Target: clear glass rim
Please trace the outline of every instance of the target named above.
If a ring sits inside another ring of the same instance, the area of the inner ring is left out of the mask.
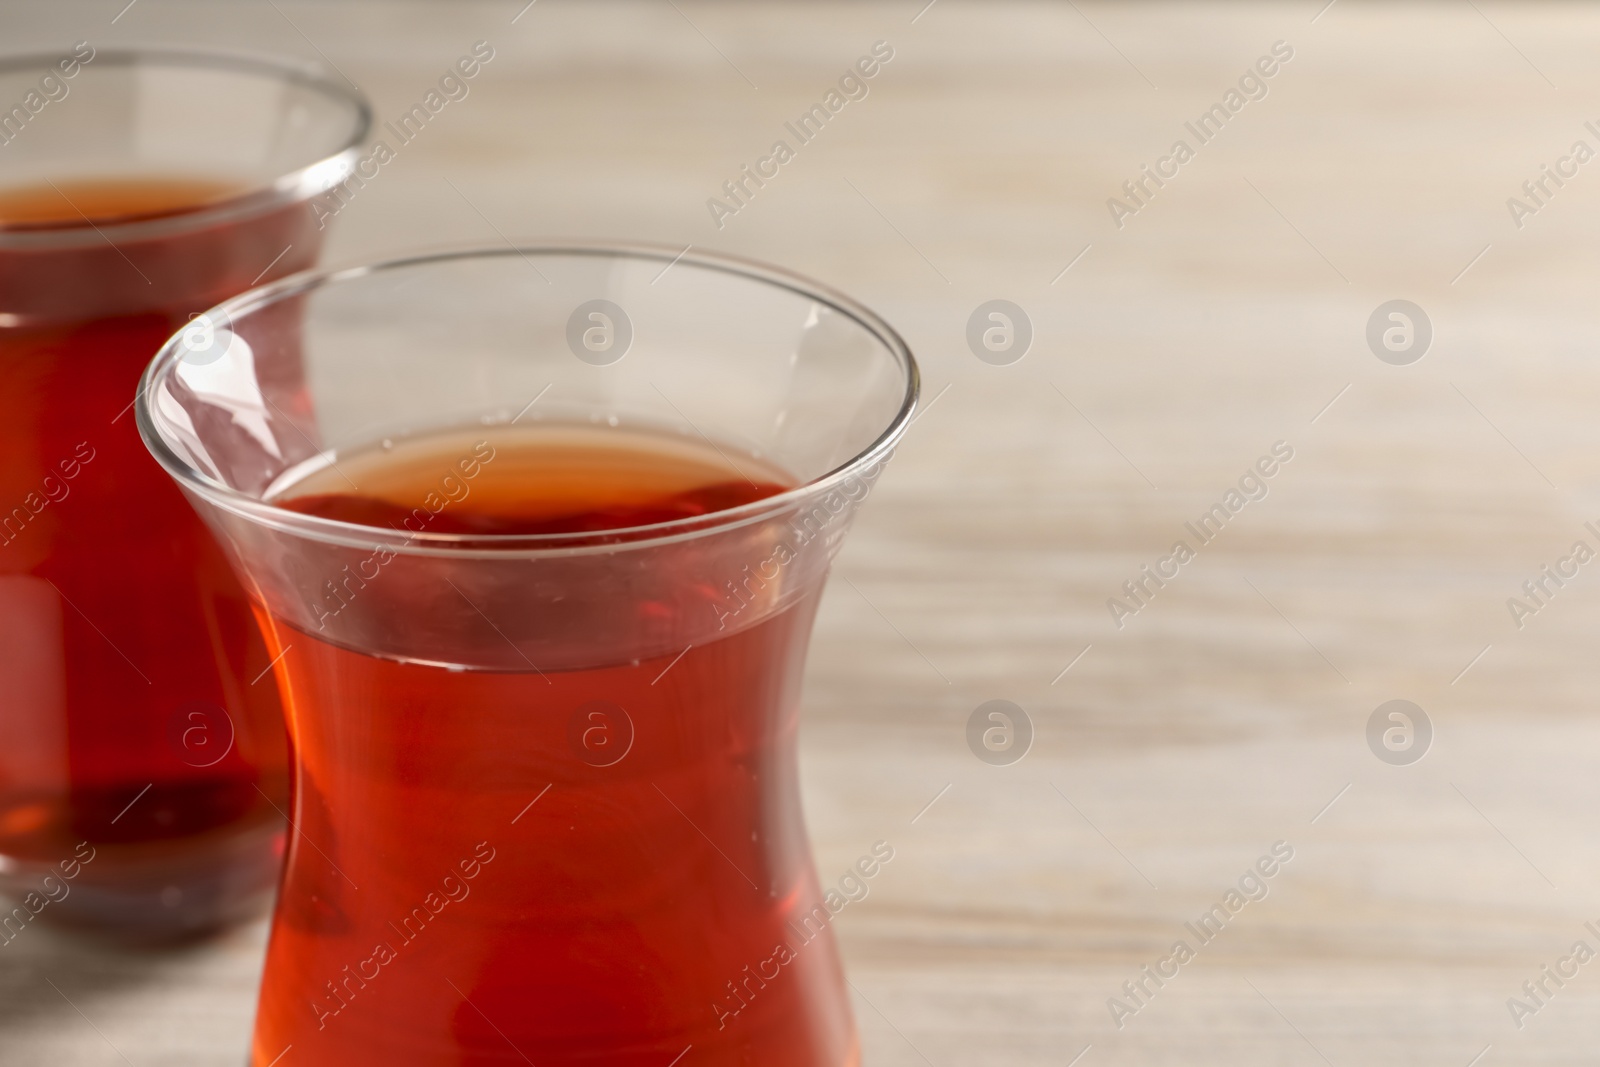
[[[353,173],[360,149],[372,129],[373,111],[365,96],[343,79],[335,77],[317,64],[280,56],[221,50],[162,47],[97,47],[92,62],[96,70],[119,66],[147,65],[200,68],[265,75],[306,87],[353,106],[357,118],[350,135],[340,147],[262,185],[198,209],[147,219],[105,223],[86,221],[50,227],[8,228],[0,224],[0,247],[49,249],[82,244],[152,239],[205,227],[311,197],[339,183]],[[65,52],[0,53],[0,74],[55,67]]]
[[[207,312],[216,320],[231,323],[271,305],[333,285],[391,271],[471,259],[524,259],[529,256],[573,255],[686,264],[782,288],[833,309],[867,330],[897,362],[905,380],[900,406],[875,439],[844,463],[795,487],[751,503],[698,516],[656,524],[581,533],[482,535],[401,532],[319,517],[283,508],[234,489],[198,470],[170,449],[160,431],[165,424],[147,400],[157,383],[171,378],[183,352],[181,330],[165,343],[142,375],[135,401],[135,417],[141,437],[158,462],[185,488],[214,506],[269,528],[319,541],[360,548],[391,547],[398,552],[466,558],[508,558],[582,554],[661,545],[755,523],[845,484],[851,478],[887,458],[912,421],[920,389],[920,372],[908,345],[891,326],[869,309],[835,289],[784,269],[741,257],[647,243],[561,240],[537,243],[448,248],[341,268],[305,271],[240,294]]]

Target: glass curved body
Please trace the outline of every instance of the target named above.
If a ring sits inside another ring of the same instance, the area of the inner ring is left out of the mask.
[[[223,305],[201,367],[176,337],[148,371],[137,412],[147,443],[219,535],[250,587],[285,690],[295,760],[294,827],[265,970],[251,1062],[266,1067],[291,1046],[298,1064],[518,1062],[665,1066],[692,1046],[695,1064],[838,1067],[859,1062],[845,983],[800,815],[796,759],[797,695],[811,622],[830,560],[908,420],[916,396],[916,366],[894,331],[855,303],[780,272],[708,256],[570,245],[450,254],[282,283]],[[633,529],[513,536],[429,532],[427,514],[470,490],[470,464],[444,465],[439,490],[400,528],[354,525],[274,506],[274,494],[312,470],[366,478],[354,456],[441,431],[471,431],[490,442],[535,426],[642,427],[784,473],[792,489],[727,510]]]
[[[0,57],[0,101],[27,105],[0,116],[5,168],[0,200],[30,199],[55,211],[24,225],[0,223],[0,864],[0,886],[16,903],[0,920],[0,940],[17,936],[34,917],[144,937],[184,935],[258,912],[279,874],[288,767],[279,699],[243,591],[215,542],[138,440],[131,406],[140,373],[167,337],[193,315],[251,285],[313,264],[323,236],[306,201],[349,169],[368,122],[365,103],[295,65],[197,53],[97,50],[85,44],[62,56]],[[218,191],[207,203],[184,203],[185,187]],[[149,197],[176,193],[160,211]]]

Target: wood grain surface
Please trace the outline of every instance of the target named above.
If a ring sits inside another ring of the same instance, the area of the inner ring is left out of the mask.
[[[837,919],[869,1065],[1476,1065],[1590,1062],[1600,1038],[1600,963],[1585,966],[1516,1019],[1507,1003],[1600,925],[1599,563],[1581,567],[1518,620],[1507,604],[1600,521],[1599,162],[1562,163],[1578,140],[1600,150],[1600,8],[1541,3],[1031,4],[951,0],[853,4],[595,3],[137,2],[35,4],[0,5],[5,46],[174,41],[325,57],[372,96],[382,119],[406,109],[476,39],[497,49],[484,74],[338,217],[328,261],[350,261],[437,243],[553,235],[637,238],[748,254],[819,277],[863,299],[903,331],[923,364],[926,405],[837,562],[808,664],[802,757],[807,811],[821,877],[832,881],[881,838],[896,858]],[[34,927],[0,953],[0,1065],[237,1064],[245,1052],[264,926],[166,955],[115,952]],[[894,58],[721,229],[706,204],[881,39]],[[1036,736],[1020,763],[990,766],[968,749],[968,716],[992,698],[1023,707]],[[1420,305],[1433,329],[1426,355],[1407,366],[1381,362],[1365,339],[1369,316],[1394,298]],[[1403,767],[1379,760],[1366,736],[1374,709],[1395,698],[1418,704],[1433,728],[1427,756]],[[993,298],[1024,308],[1034,339],[1020,362],[991,366],[968,348],[968,318]],[[1187,930],[1280,840],[1294,853],[1208,943]],[[1281,441],[1293,454],[1206,544],[1187,530]],[[1107,603],[1184,539],[1195,552],[1138,612],[1115,618]],[[1139,1003],[1122,993],[1181,938],[1195,955]],[[1293,52],[1233,111],[1227,95],[1279,41]],[[1203,142],[1186,128],[1220,102],[1229,120]],[[1171,174],[1132,201],[1122,190],[1148,164]],[[1527,197],[1546,164],[1572,175]],[[1161,164],[1182,139],[1193,158]]]

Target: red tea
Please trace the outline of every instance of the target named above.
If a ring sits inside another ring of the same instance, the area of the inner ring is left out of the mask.
[[[756,624],[691,648],[636,660],[596,646],[581,669],[486,670],[377,657],[337,645],[263,614],[280,663],[297,766],[294,834],[269,951],[254,1044],[254,1063],[266,1067],[291,1046],[293,1063],[618,1065],[622,1067],[758,1064],[764,1067],[840,1067],[857,1059],[839,963],[807,848],[798,795],[795,737],[801,668],[817,591]],[[426,514],[428,533],[516,534],[606,530],[691,517],[761,499],[788,488],[788,478],[755,460],[680,437],[569,425],[422,438],[349,456],[280,492],[274,502],[287,509],[374,526],[410,529]],[[411,603],[406,573],[394,569],[355,594]],[[716,590],[685,573],[679,610],[712,613]],[[663,612],[662,601],[617,599],[616,612]],[[392,627],[426,627],[427,618],[393,613]],[[485,642],[508,639],[487,619]]]
[[[0,865],[14,893],[27,889],[31,871],[49,869],[87,841],[96,851],[68,898],[43,916],[160,932],[195,930],[231,918],[250,891],[271,888],[287,794],[286,758],[275,684],[243,590],[205,527],[139,440],[131,404],[141,372],[162,343],[191,316],[254,282],[309,266],[320,242],[303,205],[287,205],[223,223],[183,223],[179,216],[237,188],[179,178],[64,182],[0,191],[0,738]],[[110,241],[116,222],[167,216],[168,230]],[[30,235],[27,243],[3,239],[17,229]],[[79,211],[95,219],[103,235],[90,230]]]

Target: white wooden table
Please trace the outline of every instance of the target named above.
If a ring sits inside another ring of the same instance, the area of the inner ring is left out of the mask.
[[[1600,963],[1586,966],[1517,1026],[1506,1002],[1600,923],[1599,566],[1586,566],[1518,629],[1506,602],[1600,520],[1599,161],[1581,167],[1517,228],[1507,201],[1581,139],[1600,150],[1599,10],[1566,4],[1200,4],[869,4],[569,3],[306,3],[137,2],[27,4],[0,7],[0,41],[11,47],[169,40],[327,56],[392,118],[480,38],[497,50],[485,73],[337,219],[330,262],[504,234],[630,237],[734,251],[792,266],[860,296],[903,330],[923,364],[929,402],[843,551],[817,628],[805,697],[804,772],[809,821],[825,881],[883,838],[897,857],[838,921],[871,1065],[1548,1064],[1589,1062],[1600,1039]],[[264,930],[260,926],[168,956],[113,953],[35,928],[0,954],[0,1064],[237,1064],[243,1056]],[[705,203],[881,39],[895,57],[719,231]],[[1106,1005],[1280,839],[1295,856],[1119,1030]],[[1105,602],[1169,549],[1278,440],[1294,457],[1119,630]],[[968,714],[997,697],[1024,707],[1037,736],[1022,762],[992,767],[967,748]],[[996,367],[968,350],[967,318],[991,298],[1020,304],[1035,330],[1025,359]],[[1374,309],[1397,297],[1421,305],[1434,337],[1419,363],[1382,363],[1363,336]],[[1368,749],[1368,716],[1392,698],[1424,708],[1434,736],[1421,762],[1390,766]],[[1186,130],[1281,40],[1294,52],[1206,144]],[[1107,203],[1148,164],[1172,174],[1128,215],[1117,228]],[[1180,138],[1194,158],[1162,164]]]

